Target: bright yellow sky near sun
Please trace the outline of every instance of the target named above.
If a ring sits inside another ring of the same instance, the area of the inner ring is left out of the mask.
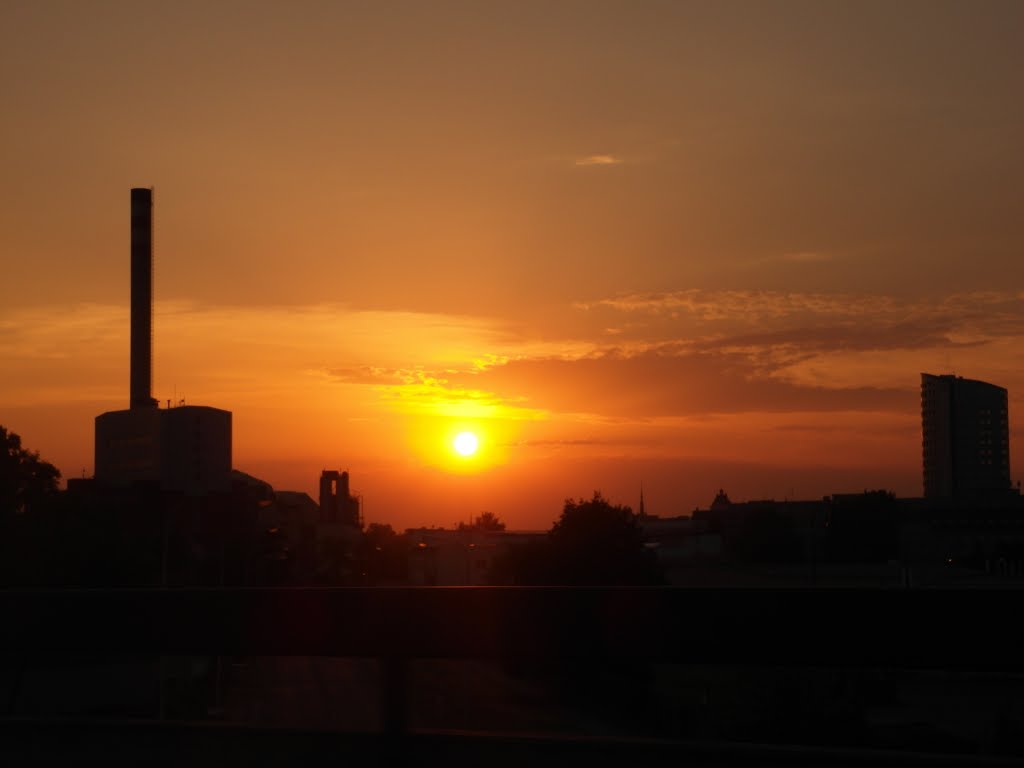
[[[128,189],[155,186],[155,394],[233,410],[235,465],[276,485],[312,492],[322,468],[347,468],[373,522],[448,525],[490,509],[516,527],[547,528],[567,496],[605,495],[635,506],[642,481],[648,511],[668,515],[688,512],[724,486],[733,498],[805,497],[884,486],[909,496],[920,492],[919,372],[955,372],[1009,388],[1013,444],[1019,445],[1024,381],[1024,234],[1019,225],[1024,156],[1016,147],[1024,130],[1024,4],[935,3],[439,2],[269,2],[54,2],[4,5],[0,30],[3,172],[0,182],[0,420],[72,477],[92,470],[92,418],[128,402]],[[467,458],[452,449],[459,432],[476,433],[480,448]]]

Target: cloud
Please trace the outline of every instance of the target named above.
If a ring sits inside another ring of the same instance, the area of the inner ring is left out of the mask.
[[[1002,345],[1014,345],[1024,334],[1024,299],[1014,292],[969,293],[909,301],[890,296],[815,292],[689,290],[630,294],[575,304],[587,322],[573,326],[576,336],[564,342],[539,345],[522,338],[497,354],[478,355],[455,366],[341,368],[330,372],[336,380],[373,386],[382,400],[401,410],[453,409],[460,402],[499,413],[503,408],[522,416],[568,417],[592,424],[602,420],[644,421],[737,414],[912,413],[917,409],[917,376],[919,371],[953,367],[1011,385],[1015,378],[983,366]],[[1002,355],[1008,370],[1016,358]]]
[[[742,351],[765,350],[780,352],[788,349],[805,354],[854,350],[890,350],[936,348],[977,347],[988,343],[983,339],[955,339],[954,328],[946,319],[937,318],[932,322],[918,321],[892,322],[887,321],[805,326],[721,336],[694,342],[692,348],[699,351]]]
[[[338,401],[337,385],[351,387],[343,399],[345,409],[389,412],[536,420],[572,417],[588,424],[741,413],[908,412],[916,408],[917,373],[955,371],[1022,391],[1024,298],[1019,292],[993,291],[911,300],[882,295],[691,289],[600,298],[575,305],[574,321],[549,327],[545,341],[516,326],[476,318],[423,314],[349,311],[342,307],[275,307],[264,310],[168,305],[157,306],[158,391],[182,391],[215,404],[257,402],[264,397],[325,407]],[[0,350],[8,363],[0,396],[11,406],[89,397],[120,401],[127,358],[126,307],[81,306],[11,314],[0,320]]]
[[[344,368],[334,368],[326,371],[327,375],[332,379],[341,383],[392,386],[432,383],[436,383],[438,379],[433,375],[420,368],[408,369],[382,367],[368,365]]]
[[[654,353],[666,356],[704,355],[741,362],[755,379],[786,382],[801,391],[874,389],[912,391],[919,371],[960,371],[1013,388],[1024,385],[1019,374],[1024,358],[1020,350],[1024,335],[1024,301],[1018,291],[969,292],[914,299],[868,294],[689,289],[677,291],[637,293],[592,300],[574,305],[588,321],[596,339],[605,327],[623,327],[625,332],[614,337],[615,348],[628,357]]]
[[[597,415],[642,419],[715,413],[847,411],[884,411],[913,409],[916,396],[913,383],[906,389],[865,386],[838,388],[804,386],[774,375],[780,364],[765,364],[748,354],[684,351],[681,347],[650,349],[637,354],[610,351],[596,356],[569,360],[556,358],[516,360],[474,376],[474,384],[501,397],[518,397],[528,406],[567,414],[589,412]],[[451,383],[456,386],[466,383],[456,376]]]
[[[652,446],[661,445],[665,441],[652,439],[644,436],[640,437],[616,436],[602,439],[594,438],[564,439],[535,439],[512,441],[505,444],[510,447],[525,447],[529,448],[548,447],[578,447],[583,446],[606,447],[623,447]]]
[[[856,316],[892,313],[900,305],[894,298],[884,296],[814,293],[794,293],[771,291],[734,290],[724,291],[705,291],[698,288],[671,292],[636,293],[574,304],[578,309],[587,310],[605,307],[619,311],[652,314],[667,314],[684,312],[700,320],[759,320],[769,318],[781,318],[803,313]]]
[[[622,159],[610,154],[599,154],[575,159],[575,166],[607,166],[620,164],[623,162]]]
[[[711,291],[689,289],[670,292],[635,293],[576,303],[574,308],[594,315],[598,328],[617,327],[627,329],[633,337],[651,340],[682,332],[690,338],[756,334],[794,333],[798,337],[809,331],[820,333],[827,328],[834,337],[842,333],[851,338],[914,328],[919,337],[913,344],[931,343],[928,337],[944,336],[951,344],[982,343],[989,339],[1024,334],[1024,299],[1016,292],[973,292],[926,299],[900,299],[892,296],[834,293],[813,293],[739,290]],[[622,322],[624,314],[629,316],[629,323]]]
[[[913,413],[917,408],[918,372],[929,370],[971,370],[975,376],[1013,385],[1022,355],[1013,351],[1024,336],[1024,302],[1017,292],[963,293],[928,299],[907,300],[885,295],[756,291],[709,291],[693,290],[629,294],[574,305],[593,318],[577,332],[588,334],[591,350],[569,354],[538,353],[509,357],[483,370],[474,371],[471,382],[458,372],[450,377],[449,387],[471,386],[553,414],[644,420],[678,417],[694,418],[711,414],[862,412]]]
[[[330,369],[325,372],[329,378],[339,383],[371,386],[376,390],[381,400],[394,410],[409,413],[427,413],[460,418],[500,418],[518,420],[533,420],[545,418],[546,412],[523,405],[524,398],[515,395],[503,396],[472,386],[476,377],[493,367],[504,363],[495,358],[482,365],[480,360],[474,360],[464,369],[449,369],[432,370],[422,367],[407,369],[366,366]],[[450,381],[454,375],[466,383],[455,385]]]

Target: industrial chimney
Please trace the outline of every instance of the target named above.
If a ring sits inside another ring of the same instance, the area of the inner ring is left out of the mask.
[[[157,402],[152,396],[152,307],[153,275],[152,224],[153,190],[148,188],[131,188],[131,319],[130,342],[130,405],[131,409],[157,407]]]
[[[153,190],[134,187],[131,191],[131,261],[130,408],[102,413],[95,419],[95,481],[100,488],[137,488],[173,492],[193,496],[230,492],[232,480],[232,415],[229,411],[197,405],[160,409],[152,394]]]

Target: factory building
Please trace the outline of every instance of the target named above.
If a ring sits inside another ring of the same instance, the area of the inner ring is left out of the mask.
[[[132,188],[131,196],[131,316],[129,409],[108,412],[95,417],[95,478],[98,485],[108,488],[144,486],[191,495],[230,491],[232,459],[232,414],[228,411],[205,406],[179,406],[160,409],[152,394],[153,234],[153,190],[146,188]]]

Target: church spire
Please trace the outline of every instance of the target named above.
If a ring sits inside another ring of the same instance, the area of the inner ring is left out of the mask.
[[[639,511],[638,513],[640,518],[644,518],[646,515],[645,510],[642,481],[640,485],[640,490]]]

